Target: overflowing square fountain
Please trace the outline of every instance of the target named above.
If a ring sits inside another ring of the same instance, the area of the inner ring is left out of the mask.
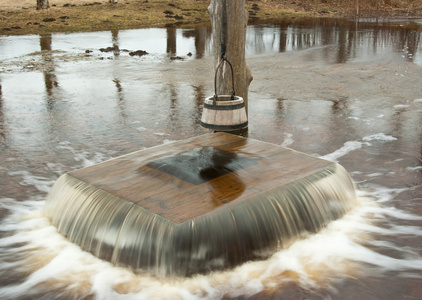
[[[277,250],[288,246],[297,239],[317,231],[331,221],[340,217],[356,203],[354,183],[341,165],[298,152],[284,147],[226,133],[211,133],[130,153],[92,166],[67,173],[61,176],[54,185],[48,197],[45,208],[46,214],[61,233],[71,241],[100,258],[131,269],[136,272],[148,272],[157,276],[186,276],[234,267],[246,261],[266,258]]]

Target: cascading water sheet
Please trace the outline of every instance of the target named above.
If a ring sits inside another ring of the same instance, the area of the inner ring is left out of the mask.
[[[45,209],[51,221],[65,237],[100,258],[141,273],[146,272],[159,276],[186,276],[234,267],[246,261],[266,258],[280,248],[284,248],[299,238],[318,231],[330,222],[344,215],[356,202],[354,185],[349,175],[342,166],[282,147],[223,133],[205,135],[128,154],[99,164],[62,175],[53,187],[48,197]]]

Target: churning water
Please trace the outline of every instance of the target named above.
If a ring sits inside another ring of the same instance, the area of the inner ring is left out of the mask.
[[[158,279],[145,274],[137,275],[126,269],[116,267],[82,250],[76,245],[66,240],[48,220],[43,211],[44,201],[38,197],[21,202],[10,198],[1,198],[1,207],[9,213],[2,222],[1,255],[1,277],[9,284],[0,288],[0,294],[3,299],[16,299],[35,296],[66,298],[131,299],[205,299],[230,298],[243,295],[250,296],[261,293],[271,293],[293,283],[306,291],[332,295],[338,297],[336,286],[346,279],[368,276],[379,278],[393,274],[399,278],[421,278],[422,266],[422,258],[419,250],[411,247],[402,247],[399,240],[403,237],[418,239],[422,236],[421,217],[395,208],[391,204],[396,195],[412,188],[391,189],[380,186],[358,192],[358,204],[343,217],[332,222],[318,233],[304,237],[286,249],[279,250],[266,260],[248,262],[232,270],[185,278]],[[49,189],[53,180],[25,173],[25,185],[36,187],[42,193]]]
[[[249,137],[285,146],[340,163],[351,175],[357,185],[358,203],[346,214],[317,233],[307,236],[264,260],[248,262],[230,270],[184,278],[160,279],[144,274],[136,274],[99,259],[69,242],[50,224],[43,211],[46,194],[61,174],[137,150],[205,133],[199,126],[202,100],[212,94],[212,66],[206,46],[196,51],[193,31],[177,30],[177,55],[184,56],[188,50],[194,55],[184,60],[169,60],[166,41],[160,40],[160,52],[139,43],[143,38],[143,31],[126,31],[119,34],[121,46],[131,50],[144,49],[152,54],[144,58],[131,58],[123,52],[118,55],[95,52],[97,48],[112,45],[111,33],[15,37],[1,37],[0,152],[0,299],[51,298],[88,299],[208,299],[253,297],[264,299],[275,297],[290,299],[376,299],[421,298],[422,266],[422,192],[421,141],[422,83],[420,31],[396,23],[359,26],[342,26],[338,23],[326,24],[317,21],[311,24],[256,26],[249,31],[247,62],[254,76],[249,95]],[[50,39],[52,48],[40,53],[40,39]],[[101,45],[85,45],[95,37],[107,36],[110,40],[101,40]],[[125,45],[124,36],[135,36],[138,43]],[[95,51],[87,57],[86,48]],[[28,49],[24,54],[13,51]]]

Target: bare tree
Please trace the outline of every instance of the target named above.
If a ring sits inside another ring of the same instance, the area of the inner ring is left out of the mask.
[[[41,9],[45,9],[49,8],[49,0],[37,0],[37,10]]]

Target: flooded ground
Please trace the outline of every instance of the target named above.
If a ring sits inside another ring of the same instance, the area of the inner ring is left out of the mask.
[[[0,295],[2,299],[54,298],[119,299],[208,299],[252,297],[266,299],[422,299],[422,43],[421,20],[384,23],[371,20],[359,23],[336,20],[291,20],[287,22],[249,26],[247,33],[247,63],[254,77],[249,92],[249,137],[280,145],[340,163],[348,170],[356,183],[360,204],[343,218],[330,224],[325,230],[276,253],[267,260],[247,263],[233,270],[185,279],[164,280],[132,273],[99,260],[63,239],[48,222],[42,212],[45,196],[60,174],[137,150],[206,133],[199,125],[203,100],[214,92],[210,29],[148,29],[105,32],[0,37],[0,223]],[[149,52],[142,56],[129,54],[138,50]]]

